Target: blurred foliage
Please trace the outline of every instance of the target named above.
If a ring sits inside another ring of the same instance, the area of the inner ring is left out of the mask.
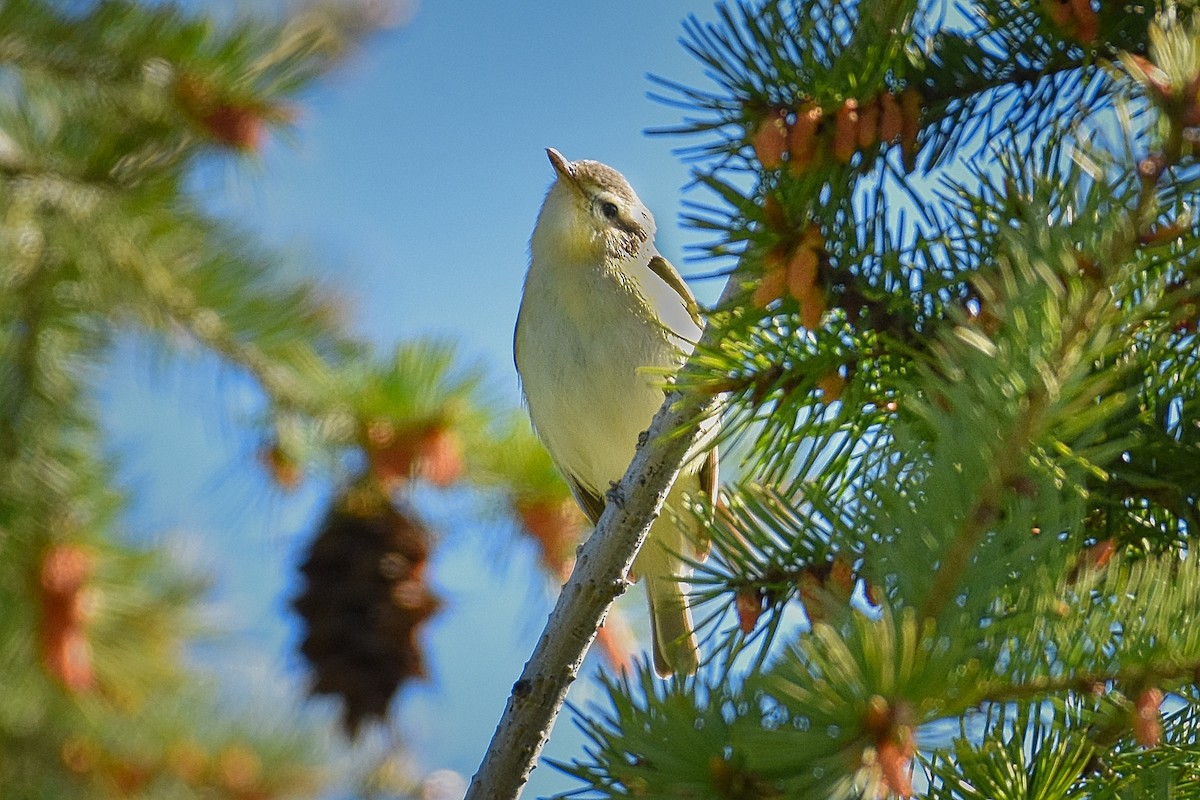
[[[399,681],[423,674],[419,624],[438,607],[426,584],[425,561],[435,540],[408,508],[408,488],[416,482],[445,488],[480,472],[478,452],[501,453],[479,370],[462,366],[454,348],[444,342],[411,342],[382,359],[349,332],[345,312],[330,292],[281,268],[282,260],[229,220],[212,217],[188,184],[195,169],[212,160],[256,157],[267,136],[288,129],[301,94],[386,20],[386,8],[377,2],[322,2],[276,9],[274,15],[212,17],[191,6],[123,1],[12,0],[0,4],[0,570],[0,665],[7,681],[0,702],[0,783],[4,797],[188,797],[257,799],[316,795],[334,779],[315,722],[293,711],[234,712],[221,687],[188,663],[187,644],[201,629],[198,610],[207,581],[183,570],[163,550],[133,546],[123,530],[123,506],[99,427],[94,396],[113,342],[130,331],[160,341],[167,351],[200,346],[257,381],[263,394],[261,466],[286,490],[314,475],[335,485],[335,502],[313,545],[309,585],[347,595],[340,607],[297,599],[310,627],[306,655],[315,655],[313,689],[344,699],[348,727],[385,714]],[[403,653],[399,679],[386,670],[377,687],[340,668],[358,655],[350,641],[376,658]],[[366,778],[372,792],[413,793],[421,789],[397,756]],[[516,494],[524,479],[526,457],[489,461],[485,482]],[[344,591],[363,572],[367,602]]]
[[[20,1],[0,3],[0,361],[0,658],[7,681],[0,707],[0,783],[10,797],[310,797],[327,781],[316,729],[293,712],[248,716],[226,707],[218,687],[188,664],[185,645],[200,628],[197,610],[206,582],[181,570],[167,552],[133,546],[121,528],[123,499],[112,485],[114,465],[105,460],[92,396],[112,341],[131,325],[171,343],[199,342],[255,375],[282,406],[311,408],[313,376],[329,373],[336,360],[360,349],[337,328],[329,302],[309,285],[279,280],[275,258],[225,221],[210,218],[184,189],[189,172],[201,159],[256,152],[267,129],[284,122],[293,96],[334,65],[373,26],[366,8],[341,3],[298,9],[285,19],[245,18],[219,23],[168,5],[145,6],[126,2],[65,3]]]

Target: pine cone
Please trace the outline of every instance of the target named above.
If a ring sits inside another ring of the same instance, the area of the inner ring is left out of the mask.
[[[309,693],[334,695],[343,699],[343,728],[353,737],[367,717],[384,718],[393,695],[406,680],[425,676],[424,658],[417,640],[418,629],[441,605],[425,581],[424,570],[430,551],[430,534],[420,523],[383,500],[355,495],[340,499],[329,512],[300,569],[306,584],[292,605],[305,621],[305,634],[299,649],[314,671]]]

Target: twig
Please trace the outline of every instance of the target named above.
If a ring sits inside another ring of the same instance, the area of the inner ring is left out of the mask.
[[[1069,692],[1084,694],[1095,693],[1097,688],[1113,684],[1140,687],[1161,685],[1165,682],[1180,680],[1192,681],[1200,668],[1200,659],[1189,659],[1184,661],[1129,665],[1112,671],[1090,672],[1086,671],[1058,676],[1039,676],[1020,683],[1002,685],[984,686],[977,699],[977,703],[1004,703],[1043,698],[1048,695]]]

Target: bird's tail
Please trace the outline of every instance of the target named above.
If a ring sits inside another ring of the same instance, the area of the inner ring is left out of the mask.
[[[646,588],[649,601],[652,638],[652,647],[655,670],[662,678],[674,674],[689,675],[695,672],[699,663],[698,644],[692,627],[691,614],[681,584],[670,576],[646,576]]]
[[[654,665],[657,673],[664,677],[677,673],[686,675],[695,673],[699,663],[699,652],[685,589],[688,570],[680,554],[694,552],[695,546],[692,537],[676,523],[669,512],[665,512],[653,525],[634,565],[635,573],[644,581],[649,602]]]

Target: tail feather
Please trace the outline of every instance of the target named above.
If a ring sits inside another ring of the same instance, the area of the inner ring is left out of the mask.
[[[649,604],[655,672],[664,677],[674,674],[693,674],[699,666],[699,652],[685,589],[689,571],[684,561],[684,554],[694,553],[697,538],[684,520],[679,520],[668,510],[654,523],[645,542],[634,563],[634,570],[644,581]],[[684,489],[677,484],[668,500],[668,507],[680,507]]]
[[[654,667],[659,676],[667,677],[673,674],[689,675],[695,673],[699,664],[698,644],[693,630],[689,607],[681,585],[677,580],[660,576],[646,579],[646,588],[649,601]]]

